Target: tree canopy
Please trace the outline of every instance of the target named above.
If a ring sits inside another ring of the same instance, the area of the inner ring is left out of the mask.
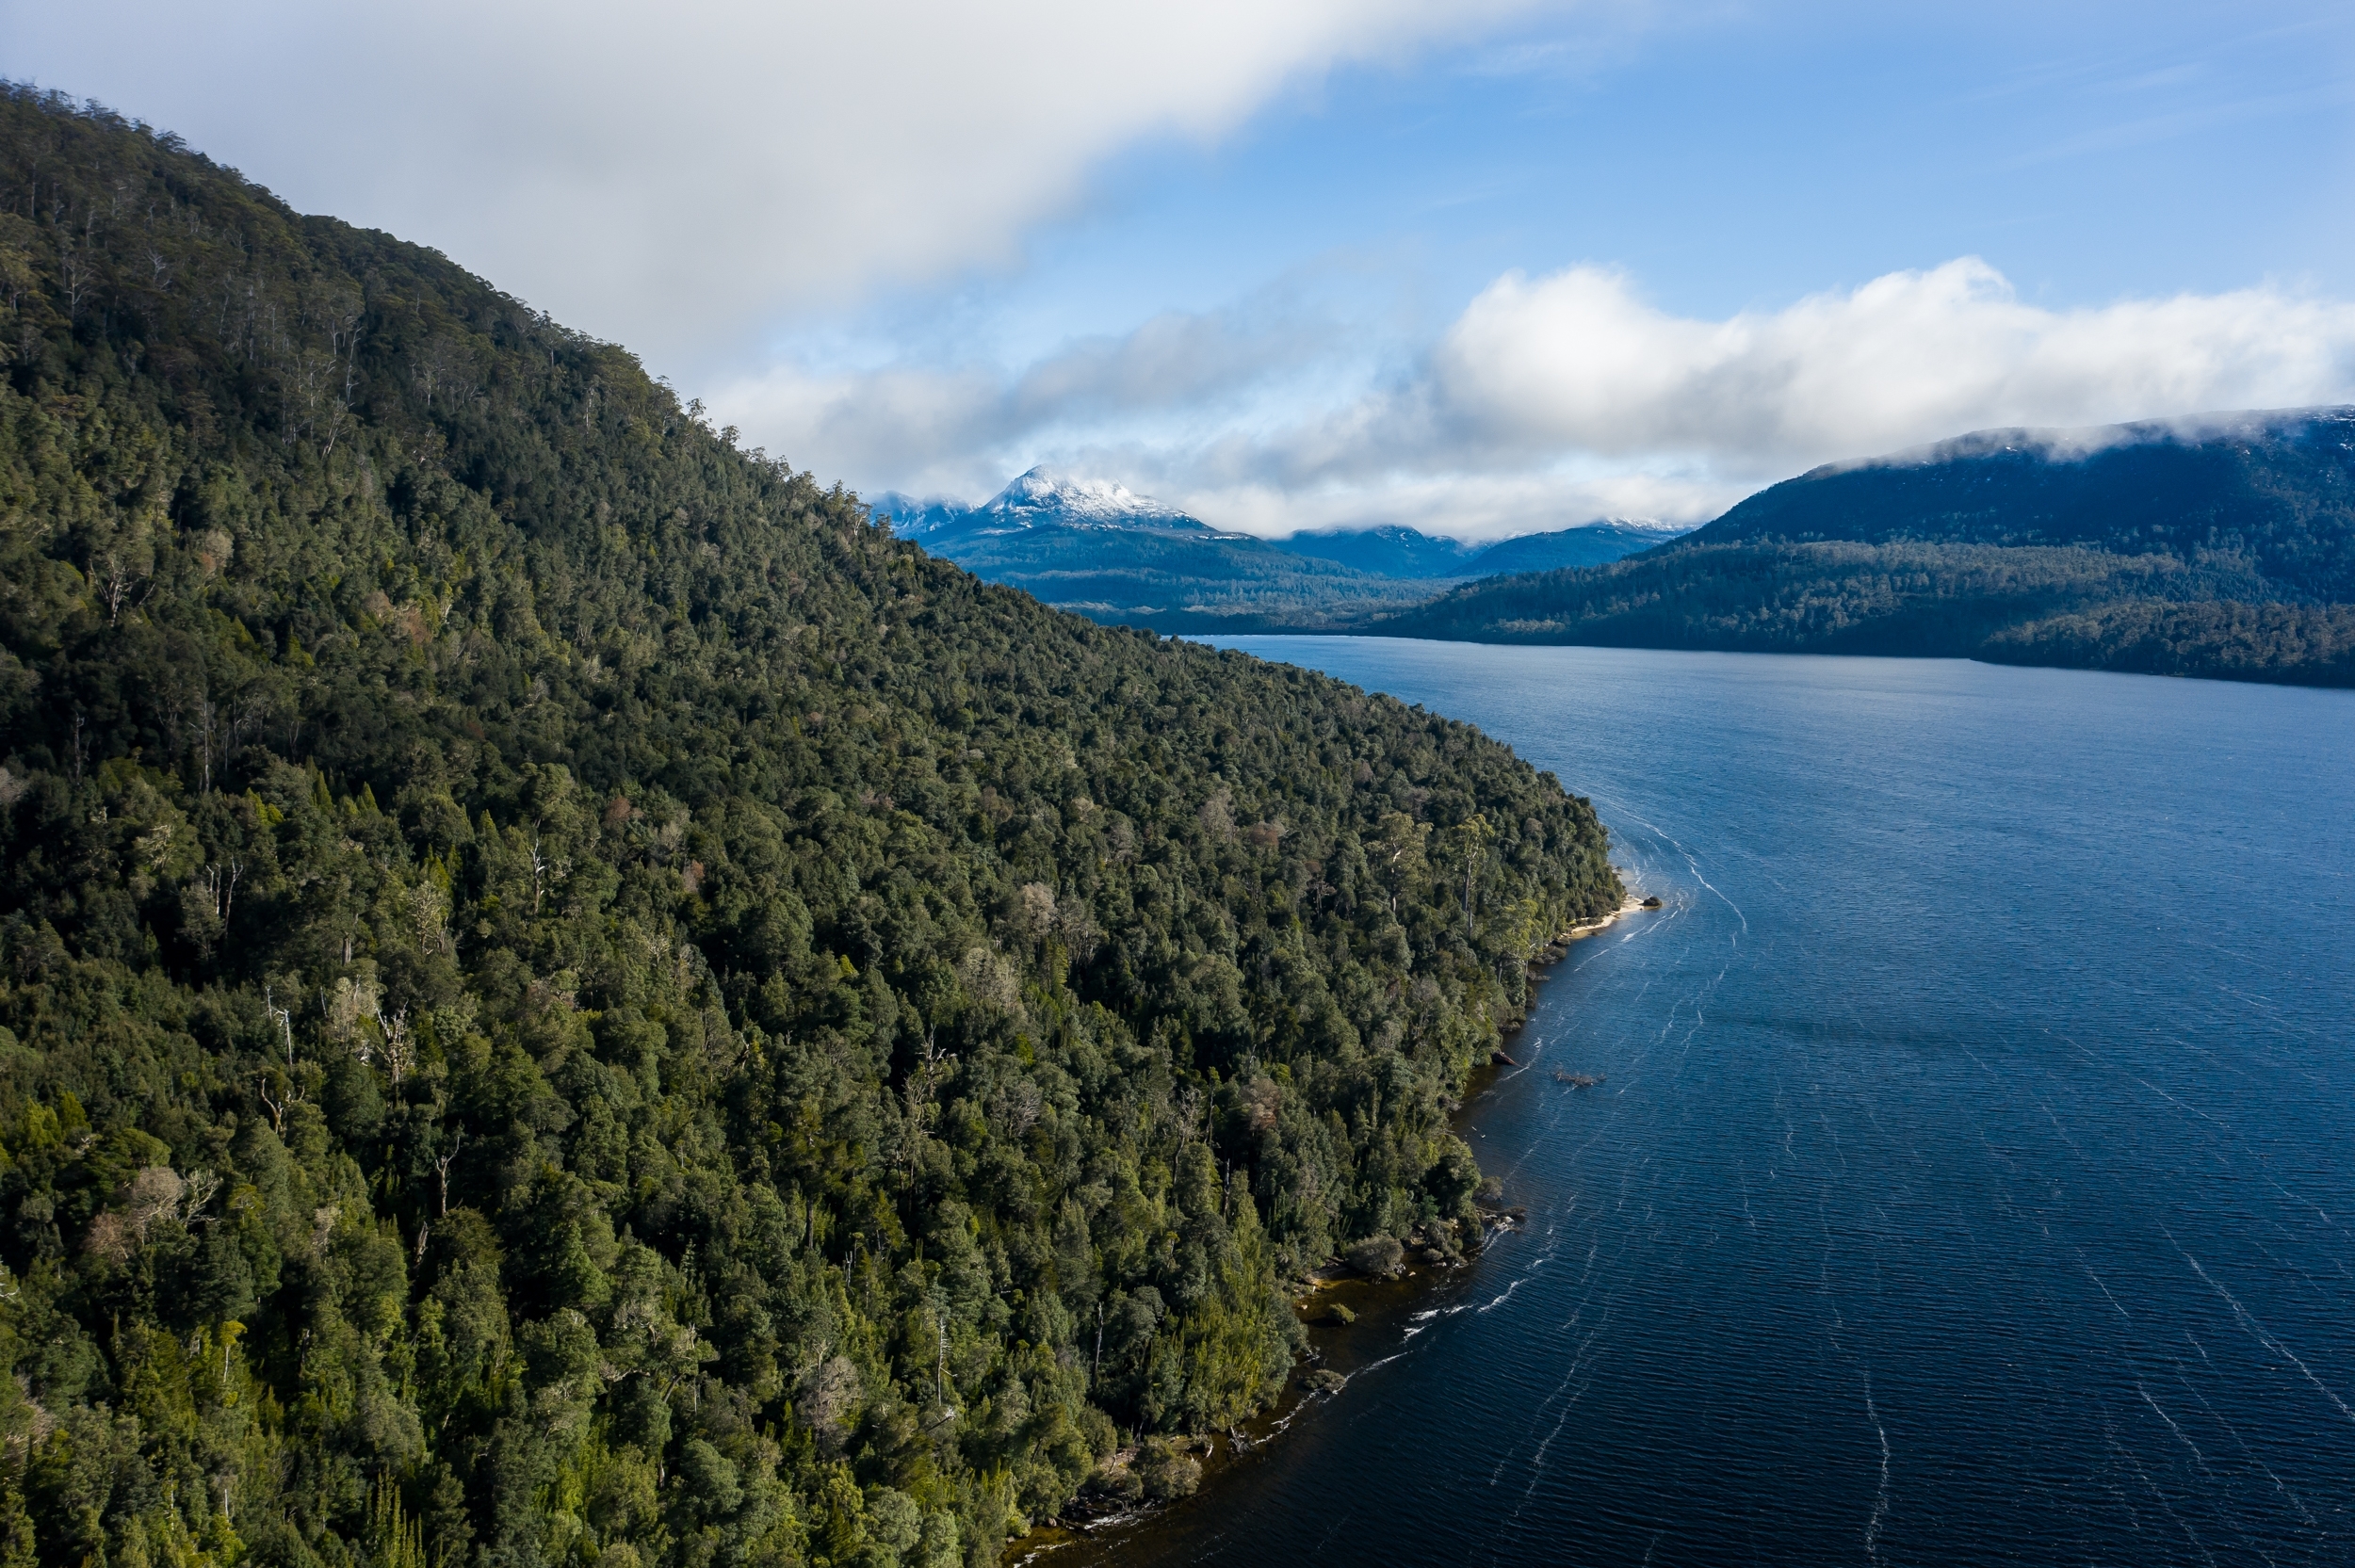
[[[0,95],[0,1562],[59,1568],[986,1563],[1023,1519],[1054,1513],[1124,1444],[1232,1423],[1279,1384],[1297,1334],[1282,1283],[1369,1237],[1463,1243],[1480,1172],[1446,1118],[1469,1071],[1527,1006],[1531,959],[1620,896],[1590,806],[1470,728],[1313,674],[1058,613],[891,539],[853,497],[714,430],[620,349],[574,334],[425,250],[291,210],[236,174],[108,112],[17,88]]]

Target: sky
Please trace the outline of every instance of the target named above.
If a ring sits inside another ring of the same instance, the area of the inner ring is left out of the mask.
[[[658,8],[607,0],[0,1],[0,71],[174,131],[295,203],[428,244],[576,328],[627,346],[752,445],[855,489],[980,499],[1037,462],[1121,482],[1224,525],[1264,533],[1397,523],[1478,540],[1615,517],[1698,522],[1777,478],[1991,426],[2064,426],[2355,400],[2355,8],[2341,4],[1759,4],[1625,0],[1299,0],[1295,3],[899,0],[832,6],[680,0]]]

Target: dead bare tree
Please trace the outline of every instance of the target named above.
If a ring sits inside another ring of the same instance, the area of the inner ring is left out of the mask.
[[[265,999],[266,1019],[275,1020],[281,1026],[286,1060],[290,1067],[295,1061],[296,1056],[291,1031],[291,1008],[277,1008],[274,1004],[274,987],[266,983]]]
[[[913,1216],[914,1180],[928,1127],[936,1115],[935,1100],[938,1082],[954,1059],[953,1054],[936,1050],[936,1027],[927,1029],[917,1068],[907,1075],[903,1088],[906,1116],[901,1155],[902,1175],[902,1200]]]
[[[201,764],[201,793],[211,793],[215,763],[215,736],[219,717],[219,710],[210,694],[209,684],[201,679],[195,715],[197,723]]]
[[[183,1224],[209,1223],[217,1217],[202,1216],[202,1211],[222,1186],[222,1179],[208,1170],[201,1169],[191,1172],[187,1178],[182,1196],[180,1219]]]
[[[218,864],[206,865],[199,874],[199,879],[220,924],[225,929],[229,921],[238,882],[241,879],[242,862],[233,857],[225,866]]]
[[[72,231],[60,229],[59,234],[59,259],[60,280],[69,303],[69,320],[78,320],[79,303],[89,284],[89,267],[85,247],[77,245]]]
[[[343,380],[340,401],[331,412],[329,431],[322,446],[322,457],[332,454],[344,422],[350,414],[357,389],[357,351],[362,331],[363,307],[356,299],[340,306],[330,323],[330,347],[331,362],[339,354],[343,367]]]
[[[106,572],[101,591],[109,610],[109,627],[119,624],[123,606],[137,580],[116,552],[109,551],[105,558]]]
[[[439,1183],[437,1217],[447,1215],[450,1170],[462,1151],[464,1140],[463,1128],[454,1129],[449,1148],[435,1157],[434,1162]]]
[[[393,1085],[397,1088],[401,1084],[413,1059],[414,1043],[406,1024],[406,1007],[396,1010],[388,1018],[380,1008],[375,1010],[375,1020],[383,1038],[383,1053]]]
[[[463,346],[446,332],[436,334],[414,360],[414,375],[425,397],[425,406],[430,412],[437,396],[447,396],[459,391],[468,358]]]

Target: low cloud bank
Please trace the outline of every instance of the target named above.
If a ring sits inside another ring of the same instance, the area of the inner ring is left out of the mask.
[[[1355,354],[1345,323],[1166,315],[1120,339],[1087,343],[1013,373],[912,366],[825,377],[789,366],[727,389],[716,401],[742,425],[804,463],[870,484],[978,496],[1038,460],[1115,477],[1226,525],[1264,533],[1390,521],[1476,539],[1616,516],[1699,522],[1762,485],[1827,461],[1852,461],[1993,427],[2098,425],[2212,411],[2355,401],[2355,306],[2269,286],[2055,311],[2027,302],[1985,261],[1964,258],[1715,321],[1677,315],[1648,303],[1625,273],[1589,267],[1499,278],[1403,368],[1384,373]]]
[[[1485,290],[1449,331],[1431,362],[1432,440],[1504,453],[1568,448],[1620,457],[1676,451],[1755,468],[1855,458],[1992,426],[2083,426],[2209,410],[2335,401],[2355,393],[2355,307],[2262,288],[2057,312],[2022,302],[1999,272],[1973,257],[1923,271],[1893,272],[1849,292],[1816,294],[1778,312],[1744,313],[1719,323],[1670,315],[1646,305],[1622,274],[1580,267],[1535,282],[1511,274]]]

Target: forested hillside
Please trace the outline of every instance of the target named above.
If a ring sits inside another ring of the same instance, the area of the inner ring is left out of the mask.
[[[1223,1428],[1279,1384],[1296,1331],[1278,1286],[1350,1242],[1386,1236],[1461,1247],[1479,1172],[1444,1117],[1468,1071],[1526,1003],[1528,959],[1619,895],[1590,808],[1470,730],[1310,674],[1061,615],[894,541],[849,496],[708,428],[623,351],[571,333],[425,251],[286,207],[169,137],[20,89],[0,97],[0,1562],[70,1568],[980,1563],[1084,1484],[1182,1491],[1189,1463],[1158,1438]]]
[[[1676,542],[1604,567],[1486,579],[1368,628],[1392,634],[1491,640],[1764,651],[1933,655],[2298,684],[2355,685],[2355,410],[2233,415],[2193,428],[2138,425],[2100,432],[1993,431],[1871,463],[1823,469],[1768,489]]]
[[[2236,569],[2270,597],[2312,603],[2355,603],[2355,408],[2247,412],[2176,423],[2152,422],[2080,431],[2010,429],[1982,432],[1876,461],[1826,467],[1760,492],[1688,538],[1693,544],[1828,541],[2090,548],[2122,556],[2161,555],[2187,564]]]

